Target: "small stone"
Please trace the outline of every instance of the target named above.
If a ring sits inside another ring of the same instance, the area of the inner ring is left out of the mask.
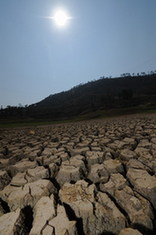
[[[119,234],[120,235],[141,235],[143,234],[138,231],[138,230],[130,228],[125,228],[121,230]]]
[[[58,172],[59,168],[59,166],[54,163],[51,163],[49,166],[50,173],[50,177],[53,178],[55,177]]]
[[[150,201],[153,205],[156,210],[156,177],[154,176],[149,175],[147,171],[146,170],[142,170],[130,168],[127,173],[127,176],[131,183],[134,187],[135,190]]]
[[[131,161],[130,159],[126,165],[126,168],[129,169],[130,168],[141,169],[145,170],[143,169],[148,169],[148,167],[141,162],[135,159],[131,159]]]
[[[56,179],[60,186],[63,186],[64,183],[73,181],[74,182],[78,181],[79,180],[80,180],[82,175],[79,167],[77,167],[69,165],[66,166],[62,165],[56,177]]]
[[[17,233],[18,229],[19,229],[19,225],[21,226],[21,224],[19,224],[20,220],[21,215],[20,214],[20,209],[17,209],[16,211],[5,214],[4,215],[0,217],[0,234],[3,235],[10,235],[19,234],[21,233]]]
[[[49,196],[50,194],[55,192],[55,188],[53,184],[48,180],[43,180],[41,179],[34,182],[25,184],[24,187],[16,187],[8,185],[1,191],[0,192],[0,196],[2,199],[3,200],[7,202],[11,210],[15,210],[18,208],[24,208],[24,207],[29,205],[32,207],[34,206],[39,199],[43,196]]]
[[[100,163],[98,164],[103,163],[104,159],[104,152],[94,151],[87,151],[86,154],[86,156],[88,164],[89,167],[94,164]]]
[[[110,174],[115,173],[123,173],[124,171],[123,167],[119,160],[115,159],[108,159],[110,160],[105,160],[103,163],[104,167],[107,169]]]
[[[94,164],[93,166],[92,164],[90,171],[88,175],[88,179],[89,179],[94,183],[99,183],[101,182],[106,183],[108,181],[109,175],[109,174],[107,170],[103,165],[104,164]]]
[[[25,185],[27,182],[26,178],[25,180],[25,175],[27,174],[24,173],[17,173],[12,179],[10,184],[11,186],[15,186],[19,187]]]
[[[37,164],[35,161],[31,162],[33,161],[23,160],[19,162],[14,165],[9,167],[10,172],[12,173],[10,174],[14,176],[16,173],[21,172],[25,172],[27,169],[34,168],[38,165]]]
[[[0,190],[1,190],[7,185],[10,183],[11,179],[6,171],[0,170]]]
[[[122,150],[121,150],[119,154],[120,154],[120,159],[124,161],[130,161],[128,160],[133,159],[137,157],[136,153],[135,152],[128,149],[124,149]]]
[[[121,174],[117,173],[118,174],[111,174],[109,181],[106,183],[100,183],[100,190],[104,192],[109,192],[109,195],[110,193],[113,197],[116,189],[121,190],[127,185],[127,181]]]
[[[55,212],[54,199],[53,197],[50,198],[46,196],[43,196],[36,204],[33,210],[34,213],[33,216],[34,217],[33,224],[32,228],[30,232],[30,235],[36,235],[41,234],[42,230],[45,226],[47,222],[48,221],[53,218],[56,214]]]
[[[63,206],[58,205],[57,208],[57,216],[53,218],[53,219],[49,221],[49,225],[54,228],[55,232],[56,235],[68,235],[66,234],[75,235],[79,234],[77,232],[76,225],[76,221],[69,221],[69,220],[66,214],[65,210]]]
[[[26,176],[26,180],[29,182],[33,182],[39,179],[48,179],[49,177],[49,173],[47,168],[46,170],[43,166],[39,166],[37,167],[32,169],[28,169],[25,178]]]
[[[52,155],[52,151],[51,148],[45,148],[42,153],[42,156],[48,156]]]
[[[54,228],[51,226],[47,225],[42,231],[42,235],[53,235],[54,233]]]
[[[87,152],[88,150],[89,152],[89,147],[83,147],[81,148],[74,148],[76,149],[72,148],[69,148],[69,151],[72,157],[79,154],[83,154]]]

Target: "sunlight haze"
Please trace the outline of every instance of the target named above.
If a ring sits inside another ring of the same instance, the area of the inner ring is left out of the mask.
[[[100,0],[96,1],[92,0],[68,0],[64,1],[52,0],[29,0],[25,1],[13,0],[0,1],[0,28],[1,32],[0,43],[0,104],[4,107],[8,105],[17,105],[20,103],[23,105],[35,103],[52,94],[67,90],[81,83],[85,83],[103,76],[108,76],[116,77],[123,73],[130,73],[147,72],[155,69],[156,59],[155,50],[156,52],[156,13],[155,15],[156,4],[156,0],[117,0]],[[61,9],[62,11],[55,11]]]

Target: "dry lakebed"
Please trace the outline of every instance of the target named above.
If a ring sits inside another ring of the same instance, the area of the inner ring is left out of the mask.
[[[0,129],[0,235],[100,235],[104,234],[125,235],[152,235],[156,234],[156,114],[149,115],[132,115],[103,119],[45,126]]]

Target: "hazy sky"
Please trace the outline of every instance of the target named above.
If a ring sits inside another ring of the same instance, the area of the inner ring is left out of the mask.
[[[104,76],[116,76],[126,72],[145,72],[156,69],[156,0],[52,0],[0,0],[0,105],[18,105],[20,102],[22,105],[31,104],[37,102],[51,94],[70,89],[74,86]],[[52,15],[55,10],[60,7],[66,10],[72,18],[67,27],[61,28],[57,28],[52,19],[45,18]]]

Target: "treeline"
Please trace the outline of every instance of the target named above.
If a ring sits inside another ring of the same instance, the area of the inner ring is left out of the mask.
[[[4,109],[1,105],[0,114],[0,119],[3,119],[8,118],[6,119],[10,118],[8,119],[17,118],[25,118],[30,116],[30,109],[28,105],[27,107],[27,105],[23,107],[24,106],[11,106],[9,105],[5,108]]]
[[[35,104],[29,106],[21,107],[23,106],[15,107],[9,106],[5,109],[1,108],[0,113],[0,119],[13,119],[11,118],[28,119],[53,120],[66,119],[80,115],[98,110],[107,110],[121,108],[119,109],[130,107],[138,107],[138,111],[142,107],[156,107],[156,73],[152,71],[152,73],[148,74],[140,74],[136,76],[128,74],[128,73],[118,78],[108,78],[102,77],[98,80],[89,82],[85,84],[81,84],[73,88],[68,91],[49,96],[43,100]]]

